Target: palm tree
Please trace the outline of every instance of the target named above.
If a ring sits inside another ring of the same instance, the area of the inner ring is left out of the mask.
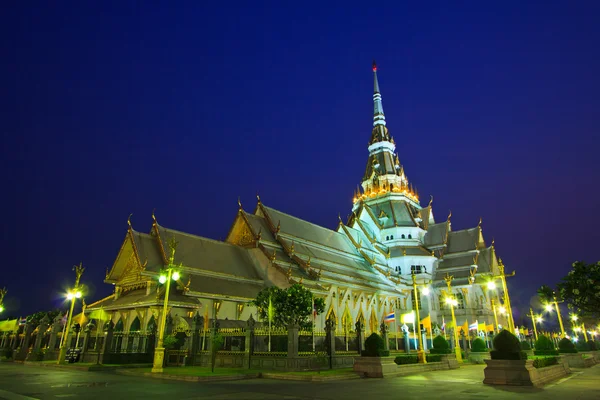
[[[542,285],[537,291],[537,293],[541,301],[546,304],[551,303],[555,301],[556,295],[555,291],[547,285]]]

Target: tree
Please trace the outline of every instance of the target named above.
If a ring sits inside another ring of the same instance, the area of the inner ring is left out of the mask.
[[[258,293],[256,299],[250,303],[257,307],[259,316],[263,320],[268,320],[269,301],[271,301],[273,310],[272,325],[279,327],[286,327],[290,325],[310,326],[311,320],[313,300],[313,296],[311,292],[300,284],[295,284],[286,289],[280,289],[276,287],[271,287],[264,289]],[[324,312],[325,303],[324,299],[314,297],[314,303],[317,314]]]
[[[542,303],[546,304],[555,302],[556,292],[550,287],[546,285],[542,285],[538,290],[537,293]]]
[[[557,286],[560,296],[568,304],[569,308],[573,309],[582,314],[583,317],[589,317],[596,318],[600,317],[600,262],[593,264],[588,264],[578,261],[572,264],[572,269],[561,281]]]

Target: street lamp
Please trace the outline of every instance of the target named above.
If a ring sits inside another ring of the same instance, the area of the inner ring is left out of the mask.
[[[81,276],[85,269],[80,262],[80,265],[72,267],[76,275],[75,285],[72,289],[68,291],[66,298],[71,301],[71,303],[66,326],[65,327],[63,335],[61,338],[61,342],[57,364],[64,364],[66,356],[67,348],[70,345],[67,342],[75,302],[76,299],[81,298],[82,294],[80,290],[79,284]]]
[[[459,342],[457,325],[454,311],[454,307],[458,306],[458,302],[452,294],[451,283],[453,279],[453,276],[446,273],[445,279],[448,289],[448,293],[445,302],[450,306],[452,318],[453,328],[453,333],[455,345],[455,351],[457,362],[462,362],[462,356],[460,347]]]
[[[418,343],[419,347],[417,351],[418,363],[427,363],[423,348],[423,343],[421,330],[420,325],[419,304],[418,306],[419,299],[418,286],[424,286],[423,292],[426,296],[429,292],[429,288],[424,284],[418,285],[416,281],[416,275],[414,272],[412,275],[412,283],[414,294],[415,301],[414,307],[416,314],[416,325],[419,329],[418,330]]]
[[[495,325],[494,326],[494,334],[498,334],[498,323],[497,312],[494,298],[490,295],[490,291],[494,291],[496,289],[496,285],[494,281],[492,280],[491,280],[487,282],[488,296],[490,299],[493,312]]]
[[[498,267],[500,274],[497,276],[492,277],[495,278],[500,278],[502,283],[502,288],[504,292],[504,303],[507,308],[507,320],[511,333],[515,334],[515,328],[510,299],[506,282],[506,277],[511,277],[515,275],[515,270],[510,274],[505,274],[505,268],[503,263],[501,259],[499,259]]]
[[[536,340],[538,339],[538,335],[536,325],[536,320],[541,323],[542,319],[541,320],[541,316],[536,316],[533,312],[531,306],[530,308],[530,312],[528,316],[532,317],[531,318],[534,331],[535,338]]]
[[[579,332],[577,331],[582,330],[583,332],[585,341],[588,342],[587,332],[586,331],[584,322],[581,323],[581,328],[574,328],[574,331]],[[571,314],[571,318],[573,322],[577,322],[578,320],[578,316],[575,314]],[[576,330],[577,329],[579,330]]]
[[[164,338],[164,334],[170,289],[171,280],[177,281],[180,277],[179,272],[174,270],[175,267],[174,262],[174,258],[176,246],[176,242],[174,240],[170,243],[171,251],[171,255],[169,260],[169,264],[166,269],[164,269],[159,277],[159,282],[162,284],[166,283],[165,295],[164,297],[163,310],[160,321],[159,330],[159,335],[157,345],[155,349],[152,371],[150,372],[155,373],[162,373],[165,353],[165,349],[163,346]]]
[[[553,310],[553,305],[556,312],[557,312],[557,316],[561,330],[561,337],[566,337],[566,336],[563,324],[562,318],[558,304],[559,303],[557,300],[556,296],[553,296],[553,301],[549,303],[544,306],[547,312],[552,312]]]

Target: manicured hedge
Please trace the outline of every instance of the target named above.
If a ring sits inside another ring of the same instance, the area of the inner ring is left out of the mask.
[[[538,358],[533,361],[533,366],[536,368],[541,368],[549,366],[558,364],[558,358],[556,357],[547,357],[543,358]]]
[[[535,345],[534,355],[558,355],[558,351],[555,349],[554,344],[547,336],[543,335],[539,335],[538,339],[536,340]]]
[[[527,341],[521,341],[521,350],[527,351],[525,350],[531,350],[531,347],[529,342]]]
[[[403,355],[395,357],[394,362],[399,365],[413,364],[417,364],[418,363],[418,359],[417,355]],[[429,362],[441,362],[442,357],[441,353],[440,355],[436,354],[426,354],[426,361]]]
[[[426,358],[427,362],[441,362],[442,360],[442,355],[440,354],[427,354]]]
[[[450,346],[448,342],[443,336],[439,335],[433,339],[433,347],[434,348],[430,349],[430,354],[450,354],[451,352]]]
[[[476,338],[472,343],[471,348],[471,352],[477,353],[488,352],[488,349],[485,342],[480,338]]]
[[[389,350],[384,350],[384,342],[382,337],[376,333],[372,333],[365,341],[365,350],[361,352],[361,356],[372,357],[380,357],[389,356]]]

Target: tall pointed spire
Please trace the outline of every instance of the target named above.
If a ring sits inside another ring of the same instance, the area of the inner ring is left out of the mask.
[[[377,75],[377,66],[375,61],[373,61],[373,66],[372,66],[374,78],[374,92],[373,97],[374,105],[373,126],[382,125],[386,126],[385,118],[382,105],[382,99],[379,87]]]

